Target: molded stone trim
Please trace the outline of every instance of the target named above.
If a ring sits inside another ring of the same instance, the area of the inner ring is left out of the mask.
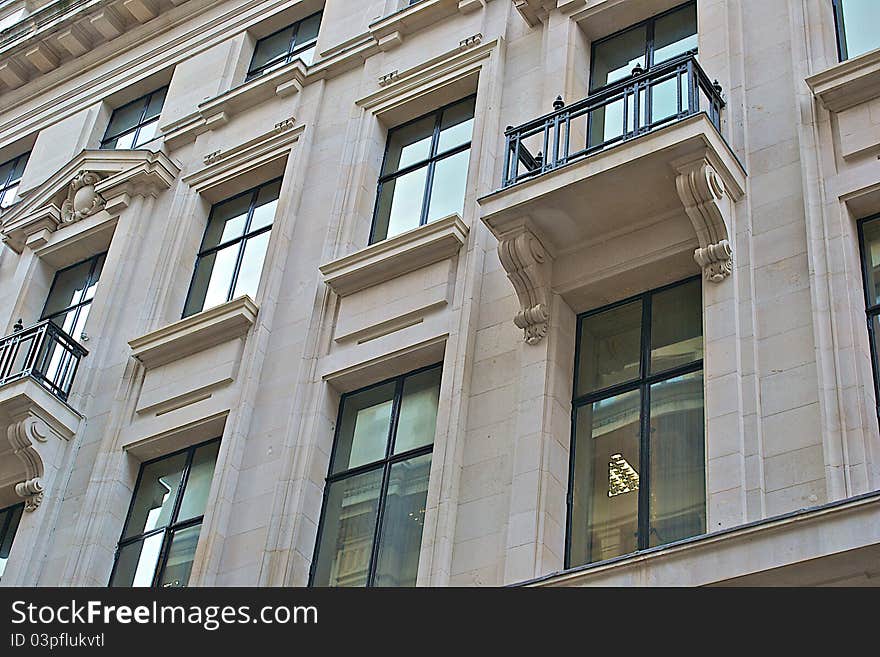
[[[806,82],[815,96],[827,110],[839,112],[880,96],[880,48],[869,52],[837,64],[821,72],[806,78]]]
[[[407,35],[435,24],[440,21],[459,12],[463,14],[471,13],[485,7],[490,0],[422,0],[422,2],[404,8],[370,24],[369,33],[375,41],[380,51],[386,51],[401,44]]]
[[[258,311],[256,303],[248,296],[244,295],[221,305],[197,313],[128,342],[132,350],[132,356],[138,360],[148,369],[152,369],[236,338],[244,336],[255,322]]]

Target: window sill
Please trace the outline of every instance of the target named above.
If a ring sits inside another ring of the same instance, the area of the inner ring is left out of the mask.
[[[244,336],[255,322],[259,308],[249,296],[245,295],[223,304],[187,317],[129,342],[133,354],[148,370],[205,350],[213,346]]]
[[[837,64],[805,79],[814,96],[830,111],[839,112],[880,96],[880,48]]]
[[[326,264],[319,268],[324,277],[324,281],[339,297],[345,297],[366,288],[374,286],[415,270],[456,255],[466,242],[468,229],[458,214],[454,214],[398,235]]]

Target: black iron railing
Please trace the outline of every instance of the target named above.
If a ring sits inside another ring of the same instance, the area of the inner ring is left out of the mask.
[[[505,131],[506,153],[502,186],[506,187],[541,174],[700,112],[704,112],[720,131],[720,115],[724,104],[719,83],[711,82],[697,62],[694,54],[688,53],[645,71],[637,67],[631,77],[606,87],[582,100],[567,106],[558,98],[551,113]]]
[[[18,330],[0,340],[0,386],[27,377],[32,377],[60,399],[66,401],[80,361],[88,352],[70,336],[50,320],[44,320],[28,328]]]

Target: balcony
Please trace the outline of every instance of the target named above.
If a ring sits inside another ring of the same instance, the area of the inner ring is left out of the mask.
[[[44,490],[54,478],[62,458],[66,443],[75,433],[82,417],[66,403],[81,360],[88,353],[83,347],[50,320],[44,320],[28,328],[16,331],[0,340],[0,435],[8,436],[8,441],[0,442],[0,502],[11,502],[18,498],[24,498],[26,511],[33,511],[41,504]]]
[[[553,112],[506,130],[500,189],[479,199],[482,220],[499,240],[499,256],[523,306],[514,321],[531,344],[538,342],[546,331],[548,295],[551,290],[563,294],[589,283],[582,264],[588,251],[591,263],[605,257],[607,268],[635,270],[651,260],[687,275],[696,261],[708,280],[719,284],[732,272],[732,252],[728,229],[732,219],[732,205],[744,194],[746,173],[721,134],[724,103],[719,86],[711,81],[692,54],[686,54],[648,70],[634,69],[633,75],[568,106],[557,98]]]

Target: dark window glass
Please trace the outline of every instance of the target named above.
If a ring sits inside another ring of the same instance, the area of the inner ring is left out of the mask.
[[[628,77],[636,66],[646,69],[688,52],[697,52],[697,16],[695,3],[689,3],[685,5],[659,15],[616,34],[597,41],[592,46],[592,68],[590,90],[593,91]]]
[[[880,3],[876,0],[833,0],[838,40],[839,55],[841,60],[852,58],[880,47]]]
[[[398,234],[455,213],[462,215],[474,117],[475,97],[470,97],[389,131],[384,161],[378,187],[377,200],[370,243],[378,242]]]
[[[0,165],[0,210],[8,207],[15,202],[19,184],[29,157],[31,153],[27,152]]]
[[[706,531],[704,420],[703,406],[701,280],[691,279],[579,317],[574,408],[567,566],[574,566],[603,560],[700,534]]]
[[[861,221],[859,226],[867,322],[870,344],[872,352],[875,386],[875,398],[877,405],[878,416],[880,413],[880,215]]]
[[[140,148],[157,137],[159,117],[162,109],[167,91],[166,86],[114,110],[104,137],[100,145],[100,149],[135,149]]]
[[[318,33],[322,14],[319,12],[293,24],[257,41],[246,79],[248,81],[287,64],[296,59],[301,59],[307,65],[313,62]]]
[[[53,282],[40,319],[49,319],[76,340],[81,339],[106,256],[106,253],[101,253],[89,259],[56,272]]]
[[[5,571],[14,538],[20,521],[23,509],[23,504],[18,504],[0,510],[0,579]]]
[[[183,313],[184,317],[218,305],[245,294],[255,298],[266,253],[282,181],[278,179],[214,205],[211,211],[196,263],[193,279]]]
[[[188,583],[220,444],[218,439],[142,464],[128,515],[117,550],[116,560],[109,585],[116,587],[185,587]]]
[[[319,586],[414,586],[416,582],[439,397],[441,366],[437,365],[342,397],[312,574],[312,584]]]

